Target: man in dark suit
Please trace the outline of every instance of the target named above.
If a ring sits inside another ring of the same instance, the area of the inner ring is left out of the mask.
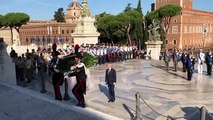
[[[112,64],[110,63],[108,63],[107,67],[109,68],[106,70],[105,81],[108,86],[109,92],[109,101],[107,102],[114,102],[115,100],[115,94],[114,89],[116,81],[116,73],[115,69],[112,68]]]

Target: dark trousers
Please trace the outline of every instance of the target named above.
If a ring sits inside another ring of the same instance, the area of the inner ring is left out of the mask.
[[[62,96],[60,90],[60,81],[62,76],[63,75],[54,73],[52,77],[52,82],[54,90],[55,95],[55,99],[58,100],[62,100]]]
[[[174,70],[177,71],[178,63],[176,62],[174,62]]]
[[[85,92],[84,87],[82,80],[79,80],[72,90],[72,92],[78,101],[78,102],[82,104],[85,103],[84,94],[84,90]]]
[[[183,64],[183,72],[186,72],[186,67],[184,63]]]
[[[187,80],[190,80],[191,82],[193,71],[194,70],[187,70]]]
[[[166,72],[167,71],[169,71],[169,62],[165,61]]]
[[[60,90],[60,86],[54,86],[55,99],[58,100],[62,100],[62,96]]]
[[[32,73],[31,68],[26,68],[26,74],[27,82],[31,82],[32,78]]]
[[[115,85],[110,85],[109,83],[108,87],[109,91],[109,99],[111,100],[115,100],[115,94],[114,89]]]
[[[211,64],[207,64],[207,75],[211,76],[212,69],[212,65]]]

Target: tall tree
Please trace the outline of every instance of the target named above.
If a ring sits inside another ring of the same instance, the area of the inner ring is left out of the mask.
[[[13,32],[12,30],[13,28],[17,30],[18,34],[19,32],[19,30],[22,25],[27,23],[30,19],[29,15],[28,15],[24,13],[10,13],[6,14],[4,17],[3,15],[2,21],[2,25],[6,27],[9,27],[11,31],[11,41],[13,45]]]
[[[122,13],[121,13],[117,16],[119,21],[121,22],[121,30],[126,34],[127,38],[127,43],[131,44],[132,43],[131,34],[130,36],[132,29],[133,31],[133,26],[137,20],[142,20],[142,16],[139,14],[140,13],[134,10],[129,10],[129,11]]]
[[[1,22],[3,22],[2,19],[3,21],[3,16],[1,14],[0,16],[0,28],[3,27],[3,23]]]
[[[126,12],[130,10],[133,10],[132,4],[130,3],[128,3],[123,12]]]
[[[138,4],[136,9],[142,16],[142,9],[141,4],[141,0],[138,0]]]
[[[113,27],[119,25],[117,24],[113,24],[116,20],[116,16],[108,14],[104,15],[97,15],[97,19],[96,23],[98,31],[101,33],[101,37],[106,38],[108,41],[109,39],[109,42],[113,44],[114,43],[112,35],[115,30],[116,27]],[[112,29],[113,28],[115,29]]]
[[[63,8],[59,8],[56,12],[55,10],[54,19],[55,20],[58,22],[66,22],[65,19]]]
[[[162,26],[164,31],[165,37],[162,38],[166,38],[168,31],[169,30],[172,17],[173,17],[180,14],[180,13],[182,9],[180,6],[174,5],[166,5],[164,6],[163,6],[159,8],[158,9],[151,12],[146,16],[149,21],[151,21],[153,19],[158,19],[161,23],[164,26]],[[166,39],[164,40],[163,41],[163,48],[165,47],[165,43]]]

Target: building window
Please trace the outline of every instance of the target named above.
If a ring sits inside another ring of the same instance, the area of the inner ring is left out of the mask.
[[[174,19],[173,22],[176,23],[177,23],[177,19]]]
[[[174,38],[173,43],[175,46],[177,43],[177,42]]]
[[[67,34],[69,34],[69,30],[67,30]]]
[[[56,29],[56,34],[58,34],[58,31]]]
[[[54,30],[52,32],[54,35]]]
[[[71,30],[71,33],[74,33],[74,30]]]
[[[74,16],[76,16],[76,13],[74,11]]]
[[[189,26],[189,33],[192,33],[192,26]]]
[[[173,35],[174,33],[178,33],[178,26],[174,26],[173,25],[172,30]]]
[[[188,27],[186,25],[184,28],[184,33],[187,33],[188,31]]]
[[[62,30],[62,34],[64,34],[64,30]]]
[[[197,32],[196,31],[196,27],[194,25],[193,27],[193,33]]]

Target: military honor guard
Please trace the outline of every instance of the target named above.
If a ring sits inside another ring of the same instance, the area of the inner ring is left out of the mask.
[[[203,70],[203,64],[205,60],[205,55],[202,51],[202,49],[200,49],[199,53],[197,55],[197,60],[198,64],[197,62],[198,68],[198,74],[201,74],[202,76]]]
[[[187,80],[191,81],[193,73],[193,63],[194,59],[191,52],[189,53],[188,54],[186,58],[186,64],[187,76]]]
[[[177,71],[178,64],[179,58],[179,57],[178,53],[176,49],[174,49],[172,57],[173,57],[174,69],[176,73]]]
[[[187,51],[185,49],[181,56],[181,60],[183,67],[183,72],[186,72],[186,68],[187,56]]]
[[[78,106],[79,106],[83,108],[85,108],[86,107],[85,102],[84,95],[86,95],[86,82],[87,76],[85,70],[85,66],[83,62],[81,60],[82,56],[79,54],[77,54],[75,58],[75,60],[77,63],[75,73],[76,78],[77,82],[73,89],[72,88],[72,92],[78,101],[77,107]],[[69,74],[67,75],[65,76],[69,76],[70,78],[70,74]]]
[[[51,63],[50,61],[49,69],[52,73],[52,84],[54,89],[55,97],[56,100],[60,100],[60,101],[62,100],[62,96],[60,90],[60,86],[62,86],[64,80],[64,76],[63,73],[61,73],[58,69],[59,57],[57,56],[61,54],[57,51],[57,45],[55,44],[53,44],[52,49],[53,49]]]
[[[164,59],[166,70],[167,71],[169,71],[169,65],[170,59],[170,55],[168,50],[165,50],[164,53],[163,57],[164,55]]]
[[[207,75],[211,76],[212,69],[213,59],[212,51],[210,49],[206,56],[206,60],[207,70]]]

